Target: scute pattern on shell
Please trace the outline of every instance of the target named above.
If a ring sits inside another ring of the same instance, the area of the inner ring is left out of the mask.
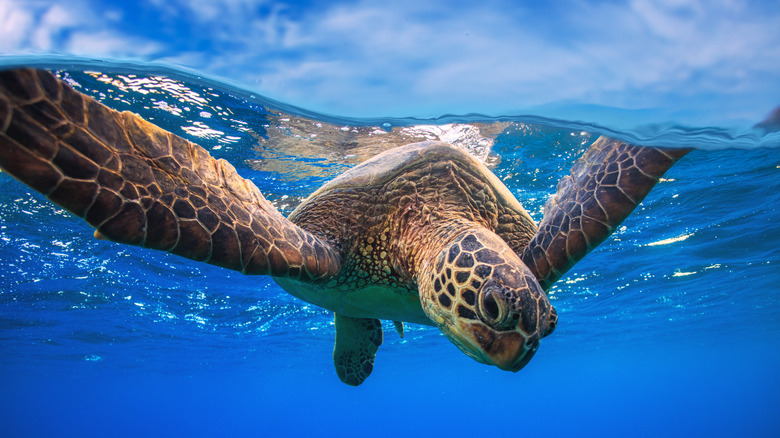
[[[418,262],[432,256],[432,252],[464,229],[478,225],[492,230],[503,229],[512,249],[524,247],[536,231],[536,225],[504,185],[479,162],[463,151],[445,143],[425,142],[405,146],[378,156],[344,174],[315,192],[290,215],[291,221],[342,250],[344,258],[342,273],[332,280],[330,285],[360,288],[376,284],[399,288],[399,292],[416,293],[417,285],[416,275]]]

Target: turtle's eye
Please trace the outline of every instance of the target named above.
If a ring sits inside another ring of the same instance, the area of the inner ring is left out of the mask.
[[[498,320],[501,314],[501,310],[498,304],[495,299],[495,295],[490,291],[489,291],[484,298],[482,304],[485,315],[491,320]]]
[[[499,290],[495,288],[487,288],[480,296],[478,309],[480,318],[486,323],[497,330],[507,330],[513,328],[517,321],[513,321],[509,307]]]

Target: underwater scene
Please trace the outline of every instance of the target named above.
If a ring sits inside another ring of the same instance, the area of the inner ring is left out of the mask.
[[[45,436],[495,436],[776,436],[780,431],[780,298],[780,150],[769,129],[756,131],[754,148],[743,137],[737,146],[718,132],[665,131],[663,145],[694,148],[662,177],[657,185],[615,232],[552,286],[548,296],[558,315],[558,325],[525,368],[516,373],[481,364],[464,355],[435,327],[406,323],[401,338],[390,321],[382,321],[384,337],[370,378],[357,388],[341,384],[333,366],[334,323],[332,313],[288,295],[268,277],[247,275],[164,253],[95,239],[90,226],[4,173],[0,173],[0,433],[8,437]],[[60,79],[117,111],[130,111],[205,148],[214,157],[226,159],[286,216],[312,192],[356,164],[395,146],[426,140],[444,140],[464,149],[483,163],[503,182],[538,224],[546,201],[575,162],[601,134],[615,134],[557,119],[461,117],[444,120],[360,120],[318,115],[270,101],[212,81],[93,67],[54,69]]]

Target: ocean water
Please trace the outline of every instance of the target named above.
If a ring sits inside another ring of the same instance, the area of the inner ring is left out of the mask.
[[[330,313],[289,296],[267,278],[247,276],[162,253],[95,240],[89,227],[3,173],[0,181],[0,436],[398,436],[733,436],[774,437],[780,435],[780,149],[730,142],[715,129],[706,132],[671,129],[663,133],[665,144],[698,148],[676,164],[613,236],[584,259],[553,287],[550,297],[559,314],[559,324],[527,367],[515,374],[479,364],[458,351],[437,329],[409,324],[402,340],[388,324],[372,376],[355,389],[339,382],[332,365],[333,325]],[[277,108],[225,86],[151,76],[69,70],[58,73],[78,89],[119,110],[130,110],[209,149],[214,156],[228,159],[284,212],[290,212],[302,198],[370,153],[368,149],[320,146],[323,137],[335,135],[322,124],[338,126],[361,122],[301,113],[310,119],[273,115]],[[469,142],[537,220],[541,220],[541,206],[574,161],[599,134],[562,120],[460,120],[463,125],[478,122],[494,127],[488,136]],[[413,128],[427,122],[394,120],[391,127],[365,120],[361,129],[377,138],[403,128],[445,135],[462,132],[452,126]],[[756,133],[756,145],[772,144]]]

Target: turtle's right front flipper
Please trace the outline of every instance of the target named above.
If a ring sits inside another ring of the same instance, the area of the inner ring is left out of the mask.
[[[149,123],[132,113],[114,111],[91,98],[73,90],[47,71],[22,69],[0,72],[0,168],[86,221],[97,230],[96,235],[118,242],[156,249],[250,274],[264,274],[315,282],[332,277],[340,269],[340,255],[330,245],[288,221],[263,196],[253,183],[240,177],[232,166],[224,160],[215,160],[205,149]]]
[[[544,216],[537,233],[520,255],[523,261],[535,275],[541,286],[546,290],[590,251],[605,240],[630,213],[634,210],[671,166],[691,150],[689,149],[665,149],[627,144],[602,136],[593,144],[571,169],[571,174],[566,176],[559,182],[557,193],[548,200],[544,207]]]

